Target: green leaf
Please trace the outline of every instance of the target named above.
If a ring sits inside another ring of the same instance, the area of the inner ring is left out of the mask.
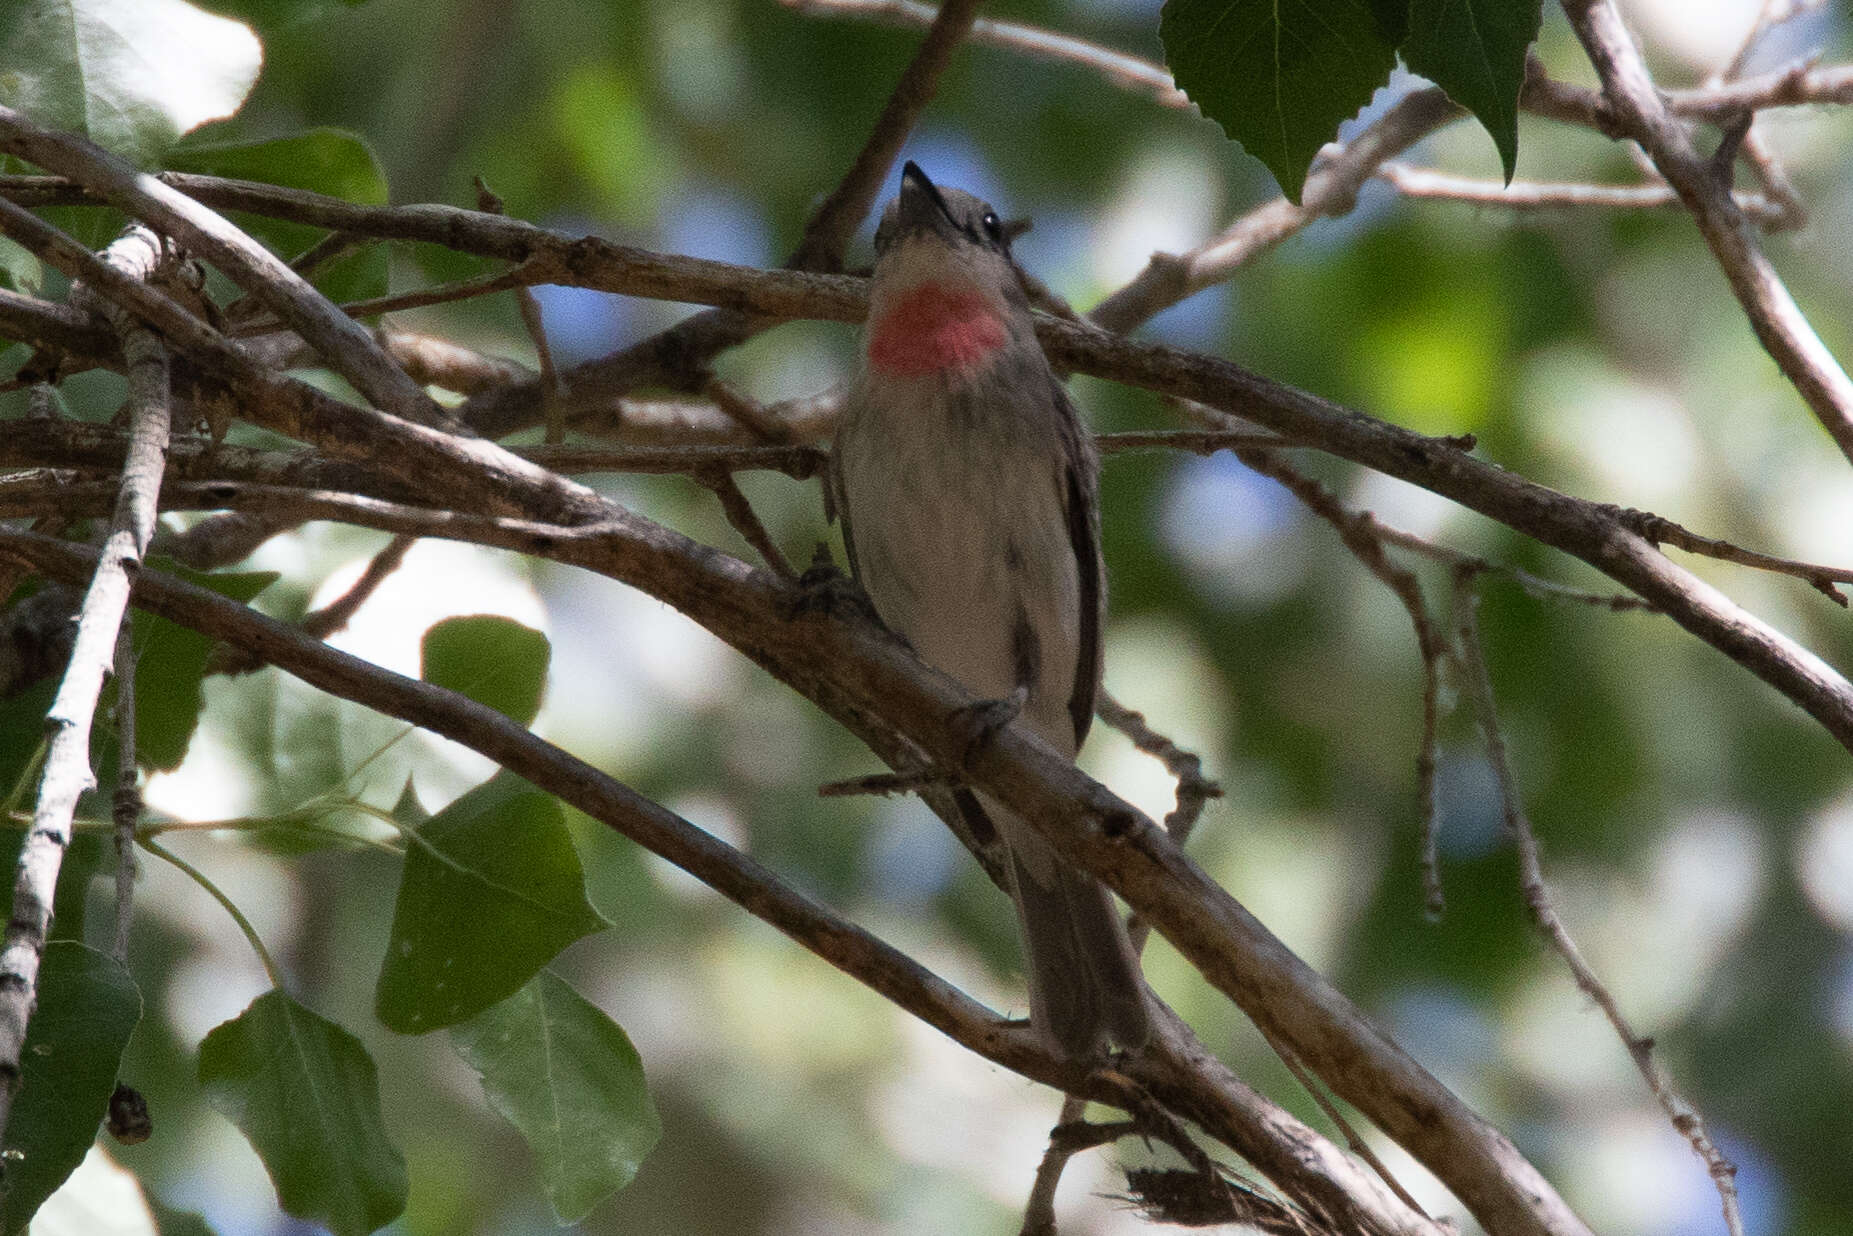
[[[361,1236],[384,1226],[404,1210],[408,1188],[403,1158],[388,1139],[382,1118],[375,1065],[361,1043],[344,1029],[301,1006],[279,990],[260,995],[240,1016],[213,1029],[200,1045],[199,1078],[209,1103],[239,1127],[265,1164],[286,1213],[327,1226],[338,1236]]]
[[[182,0],[10,0],[0,7],[0,102],[20,110],[43,125],[74,131],[143,165],[151,162],[180,136],[206,122],[232,115],[241,107],[262,66],[262,48],[249,27],[206,12]]]
[[[422,677],[426,681],[458,692],[499,711],[525,727],[537,716],[544,691],[551,647],[544,634],[507,618],[490,614],[445,619],[426,631],[422,645]]]
[[[364,205],[385,205],[389,200],[388,181],[375,155],[359,135],[331,128],[319,128],[291,136],[259,142],[229,143],[190,140],[172,149],[163,162],[171,170],[255,181],[316,192]],[[316,287],[338,303],[384,296],[388,287],[390,252],[384,244],[368,244],[315,270],[311,277]],[[284,257],[294,257],[322,238],[321,228],[233,211],[232,220]]]
[[[193,630],[139,610],[134,613],[134,645],[137,651],[136,694],[137,755],[141,764],[151,769],[172,770],[184,759],[203,704],[202,684],[213,641]],[[279,577],[276,572],[204,573],[184,568],[167,560],[153,559],[149,565],[239,602],[248,602]]]
[[[177,1210],[166,1206],[151,1197],[149,1202],[157,1220],[159,1236],[216,1236],[215,1231],[198,1212]]]
[[[1393,70],[1399,28],[1390,20],[1395,10],[1378,0],[1169,0],[1162,10],[1160,32],[1168,64],[1180,88],[1233,139],[1270,169],[1289,198],[1297,201],[1314,154],[1335,136],[1338,125],[1360,111]]]
[[[628,1185],[662,1133],[662,1124],[646,1088],[640,1059],[622,1028],[551,972],[543,971],[513,996],[450,1031],[455,1050],[479,1073],[490,1104],[519,1131],[538,1161],[549,1202],[562,1224],[578,1222],[606,1197]]]
[[[94,1141],[116,1083],[122,1054],[141,1015],[141,994],[124,966],[107,955],[77,942],[55,941],[47,945],[39,973],[37,1008],[29,1025],[22,1057],[22,1079],[6,1130],[6,1193],[0,1200],[0,1228],[9,1236],[24,1230],[34,1212],[80,1164]]]
[[[1402,52],[1410,69],[1433,80],[1456,102],[1473,112],[1494,139],[1508,183],[1514,174],[1517,151],[1517,116],[1519,95],[1524,80],[1526,52],[1539,33],[1541,0],[1411,0],[1408,37]]]
[[[401,1033],[422,1033],[464,1021],[517,991],[567,944],[608,925],[586,900],[581,866],[557,801],[506,773],[455,801],[411,834],[386,955],[376,990],[376,1013],[386,1026]]]
[[[43,266],[37,257],[12,240],[0,236],[0,288],[32,296],[38,296],[43,285]]]

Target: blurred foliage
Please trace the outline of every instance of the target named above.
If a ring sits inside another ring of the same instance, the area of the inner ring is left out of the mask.
[[[231,1234],[285,1229],[271,1184],[327,1147],[247,1147],[204,1099],[195,1069],[205,1035],[309,1027],[294,1079],[329,1074],[365,1091],[354,1048],[378,1061],[378,1093],[334,1159],[368,1182],[367,1223],[399,1195],[386,1139],[406,1163],[405,1233],[528,1233],[590,1209],[583,1231],[1010,1233],[1057,1100],[948,1047],[780,936],[575,811],[541,823],[577,848],[592,909],[523,963],[529,971],[600,916],[612,924],[558,953],[547,974],[442,1041],[390,1035],[374,1018],[375,980],[405,868],[397,826],[429,829],[492,770],[274,674],[201,678],[154,688],[160,629],[137,622],[145,698],[180,690],[169,750],[186,761],[148,786],[157,813],[245,827],[167,837],[249,913],[290,979],[287,998],[271,986],[220,909],[159,864],[145,872],[130,959],[146,1005],[120,1072],[150,1098],[156,1136],[109,1152],[158,1198]],[[1721,1230],[1710,1182],[1638,1084],[1621,1047],[1529,929],[1491,775],[1467,716],[1447,717],[1440,784],[1446,916],[1424,920],[1414,779],[1421,669],[1403,612],[1322,526],[1233,462],[1141,453],[1109,459],[1103,485],[1112,597],[1107,686],[1205,759],[1227,788],[1193,842],[1203,865],[1522,1146],[1597,1229],[1657,1235]],[[1540,598],[1497,574],[1481,581],[1482,622],[1506,736],[1568,925],[1738,1164],[1753,1232],[1830,1236],[1853,1214],[1853,897],[1853,784],[1844,750],[1749,675],[1661,618]],[[1320,223],[1147,329],[1429,433],[1475,433],[1485,458],[1580,495],[1642,507],[1771,552],[1844,561],[1847,468],[1760,350],[1689,222],[1676,213],[1506,212],[1402,200],[1373,184],[1351,216]],[[365,3],[208,0],[203,6],[259,25],[265,69],[237,117],[197,132],[171,157],[375,200],[473,202],[477,174],[522,218],[703,256],[775,264],[852,157],[918,37],[890,27],[804,17],[764,0],[376,0]],[[1009,907],[917,805],[815,798],[815,785],[872,769],[870,756],[817,712],[651,600],[562,569],[420,544],[335,643],[416,675],[422,633],[443,618],[503,613],[509,626],[452,628],[464,648],[548,680],[536,729],[732,843],[1007,1011],[1024,1004]],[[1017,249],[1027,265],[1082,308],[1135,272],[1154,248],[1186,248],[1275,191],[1270,175],[1204,119],[1117,90],[1087,70],[974,45],[956,59],[906,156],[1038,223]],[[1762,121],[1815,220],[1767,247],[1830,348],[1853,351],[1853,119],[1821,108]],[[492,1079],[489,1034],[526,1034],[553,1005],[571,1007],[577,1043],[634,1042],[639,1069],[561,1081],[635,1114],[634,1138],[572,1159],[533,1140],[508,1066]],[[1557,581],[1602,590],[1593,572],[1487,522],[1330,460],[1305,466],[1387,521]],[[343,591],[384,538],[318,524],[264,548],[248,570],[281,575],[254,603],[288,618]],[[1236,1069],[1315,1125],[1323,1121],[1240,1017],[1155,941],[1151,978]],[[722,358],[725,376],[762,399],[820,390],[848,372],[851,331],[800,323]],[[1847,616],[1802,584],[1698,561],[1693,569],[1836,664],[1853,662]],[[1158,56],[1157,6],[1137,0],[1002,0],[986,10]],[[659,328],[681,309],[543,289],[549,332],[590,357]],[[1624,182],[1635,174],[1623,152],[1594,134],[1521,117],[1520,176]],[[617,478],[613,497],[730,553],[747,553],[704,489],[682,478]],[[1731,53],[1728,29],[1702,58],[1684,4],[1630,4],[1663,82],[1694,83]],[[395,317],[395,322],[533,361],[511,297],[494,297]],[[343,296],[483,273],[491,264],[426,247],[386,245]],[[813,486],[749,476],[746,491],[795,561],[826,531]],[[1169,806],[1163,773],[1098,726],[1082,763],[1151,811]],[[1137,1221],[1090,1191],[1117,1188],[1092,1155],[1075,1165],[1061,1204],[1075,1231],[1132,1230]],[[1074,388],[1098,429],[1170,424],[1149,395],[1082,380]],[[1410,158],[1489,178],[1505,170],[1471,121],[1436,135]],[[109,915],[81,913],[86,883],[112,862],[89,836],[68,863],[58,926],[101,940]],[[0,703],[0,793],[33,757],[45,697]],[[1772,40],[1761,69],[1813,46],[1846,58],[1846,15],[1834,7]],[[211,1090],[287,1102],[286,1080],[213,1052]],[[107,420],[123,395],[114,375],[84,374],[62,387],[73,416]],[[1546,15],[1539,49],[1553,73],[1589,80],[1560,16]],[[496,706],[530,716],[536,692],[501,682]],[[93,244],[108,240],[107,213],[66,211]],[[1420,1172],[1392,1159],[1425,1203],[1455,1213]],[[1416,563],[1430,598],[1446,606],[1448,574]],[[265,237],[291,258],[315,238],[278,231]],[[37,280],[35,265],[0,254],[12,280]],[[286,853],[257,824],[296,828]],[[242,595],[262,574],[218,578]]]

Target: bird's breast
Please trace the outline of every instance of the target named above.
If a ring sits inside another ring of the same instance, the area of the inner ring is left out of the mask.
[[[980,291],[930,280],[903,291],[880,305],[867,333],[867,356],[870,369],[889,377],[914,378],[938,374],[968,373],[981,367],[1003,347],[1008,339],[1008,328],[992,302]]]

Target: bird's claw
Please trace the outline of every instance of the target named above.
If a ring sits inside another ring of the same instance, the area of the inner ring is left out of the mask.
[[[1002,698],[978,701],[957,710],[952,719],[953,726],[964,732],[962,767],[969,767],[995,735],[1019,716],[1027,700],[1028,687],[1018,686],[1010,695]]]
[[[839,618],[852,617],[879,623],[879,618],[872,601],[859,583],[836,566],[824,545],[820,544],[810,565],[797,579],[799,593],[791,604],[788,617],[793,619],[819,613]]]

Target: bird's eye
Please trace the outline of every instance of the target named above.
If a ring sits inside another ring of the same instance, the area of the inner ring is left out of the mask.
[[[993,212],[986,212],[982,218],[981,223],[987,235],[994,241],[1002,243],[1004,239],[1004,235],[1001,223],[997,215]]]

